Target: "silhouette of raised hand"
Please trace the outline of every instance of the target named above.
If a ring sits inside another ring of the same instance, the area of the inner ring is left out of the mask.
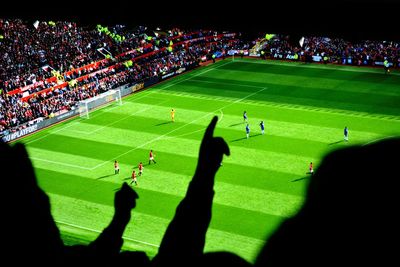
[[[129,216],[130,218],[130,213],[132,209],[136,207],[136,201],[139,197],[137,193],[125,182],[122,186],[120,190],[116,192],[114,201],[115,213],[117,216],[121,216],[121,218]]]
[[[214,116],[211,122],[208,126],[204,135],[200,148],[198,163],[196,173],[203,173],[206,175],[213,175],[217,172],[221,165],[223,156],[224,154],[228,156],[230,155],[230,151],[228,146],[224,139],[220,137],[213,137],[214,130],[219,117]]]
[[[219,168],[224,154],[229,155],[230,153],[227,143],[220,137],[213,137],[213,133],[219,117],[215,116],[207,128],[202,141],[200,148],[198,163],[193,179],[190,183],[185,197],[180,203],[177,208],[175,216],[169,225],[164,236],[157,255],[153,260],[153,264],[157,266],[190,266],[201,261],[203,254],[206,233],[211,219],[211,210],[214,193],[213,188],[215,175]]]
[[[137,193],[125,182],[122,186],[120,190],[116,192],[115,196],[114,201],[115,212],[111,222],[107,228],[103,230],[99,237],[93,242],[90,245],[93,255],[91,256],[107,258],[116,256],[120,252],[123,242],[122,236],[125,229],[130,220],[131,216],[131,211],[136,205],[136,199],[138,199]]]

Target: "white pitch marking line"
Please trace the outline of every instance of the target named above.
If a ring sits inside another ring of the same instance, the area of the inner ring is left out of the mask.
[[[213,70],[233,62],[231,61],[226,63],[225,63],[213,68],[209,69],[205,71],[192,76],[186,79],[179,81],[175,83],[170,84],[165,87],[151,91],[149,93],[133,99],[134,101],[147,97],[152,94],[156,93],[162,90],[172,86],[191,79],[198,76],[203,74],[212,70]],[[51,132],[43,136],[25,143],[25,144],[29,144],[40,140],[48,136],[58,132],[75,125],[80,123],[80,121],[76,121],[76,122],[59,129],[53,132]],[[110,108],[109,110],[120,106],[118,104],[118,106]],[[101,115],[100,113],[99,115],[91,117],[94,118]]]
[[[135,101],[142,98],[150,96],[149,95],[171,86],[188,80],[203,74],[210,71],[218,68],[233,62],[228,62],[226,63],[197,74],[186,79],[180,81],[158,90],[155,90],[147,94],[140,97],[134,99]],[[74,167],[87,170],[93,170],[103,165],[109,161],[106,161],[91,168],[83,167],[71,164],[47,160],[36,158],[30,158],[35,159],[41,161],[67,166]],[[137,147],[126,152],[120,155],[119,157],[144,146],[148,144],[158,140],[169,134],[194,122],[198,120],[197,118],[196,120],[182,126],[163,135]],[[39,138],[30,141],[24,144],[29,144],[40,140],[48,136],[80,123],[80,121],[76,122],[61,128],[53,132],[47,134]],[[236,101],[228,105],[223,107],[224,108],[231,105],[243,100],[261,91],[267,89],[263,87],[263,89],[257,92]],[[116,106],[109,109],[113,109],[120,106]],[[91,118],[93,118],[102,115],[100,114]],[[165,100],[163,103],[167,102],[169,100]],[[200,119],[211,113],[209,113],[199,119]],[[94,130],[96,131],[100,129]],[[115,122],[111,123],[114,124]]]
[[[163,140],[165,140],[177,138],[189,135],[202,131],[204,131],[204,129],[198,129],[200,130],[196,130],[191,132],[176,136],[165,137]],[[220,111],[221,116],[218,120],[218,122],[221,122],[223,118],[223,114],[224,115],[221,109]]]
[[[63,130],[79,124],[84,120],[80,118],[76,121],[74,122],[70,121],[72,122],[68,125],[57,130],[49,132],[49,133],[43,136],[25,143],[25,144],[29,144],[40,140],[54,134]],[[115,106],[117,107],[112,107],[107,110],[111,110],[120,106]],[[102,114],[99,114],[92,117],[93,118],[100,116]]]
[[[87,135],[89,133],[87,131],[83,131],[71,129],[68,130],[68,131],[81,134]]]
[[[138,114],[150,109],[154,107],[153,106],[149,106],[149,107],[142,109],[124,117],[111,123],[105,125],[99,128],[89,132],[86,132],[86,134],[92,134],[105,128],[111,125],[117,124],[116,123],[121,121]],[[160,105],[164,103],[169,101],[170,100],[165,100],[155,104],[156,105]]]
[[[259,86],[248,85],[240,84],[231,83],[217,82],[201,80],[194,79],[193,81],[206,83],[215,84],[227,85],[236,86],[248,87],[257,88],[263,88],[265,87]]]
[[[175,129],[170,131],[167,133],[151,140],[127,151],[119,155],[113,157],[113,158],[103,162],[93,167],[92,170],[97,169],[97,168],[102,166],[116,158],[118,158],[138,149],[156,141],[168,136],[168,134],[172,133],[189,125],[212,114],[214,114],[216,111],[221,110],[225,108],[235,104],[248,98],[263,91],[267,89],[265,86],[264,88],[235,101],[231,103],[206,114],[194,120]]]
[[[252,105],[283,108],[287,109],[307,111],[315,111],[311,108],[307,108],[304,106],[299,106],[287,104],[283,104],[283,105],[270,102],[258,103],[260,102],[247,102],[247,104]],[[374,119],[377,119],[377,116],[365,114],[361,113],[349,113],[345,110],[335,109],[330,109],[318,108],[318,112],[325,113],[342,115],[362,117]],[[227,102],[231,101],[231,99],[226,97],[207,97],[185,93],[160,92],[160,94],[172,95],[180,97],[193,98],[199,99],[214,100],[222,101]],[[400,117],[399,116],[391,115],[391,117],[379,117],[380,120],[387,120],[391,121],[395,120],[398,121]],[[220,83],[222,84],[238,86],[252,87],[259,88],[264,88],[262,87],[245,85],[225,83]],[[193,80],[196,81],[208,83],[218,83],[216,82],[198,80]],[[380,116],[387,116],[382,114],[374,114]],[[390,118],[394,116],[396,118]]]
[[[396,137],[397,136],[386,136],[384,137],[378,138],[367,142],[367,143],[361,145],[364,146],[380,141]]]
[[[30,157],[31,160],[36,160],[59,165],[71,167],[87,170],[92,170],[92,168],[79,166],[80,165],[70,164],[62,162],[55,161],[43,159],[34,157]]]
[[[91,232],[100,233],[102,232],[94,229],[93,229],[77,225],[69,223],[64,222],[62,221],[56,220],[55,219],[56,223],[65,225],[76,228],[89,231]],[[138,240],[123,236],[123,239],[147,245],[159,248],[159,246],[154,244]]]
[[[202,131],[204,131],[204,129],[198,129],[200,130],[196,130],[191,132],[176,136],[167,136],[162,139],[162,140],[166,140],[173,139],[189,135]]]
[[[300,65],[300,63],[296,64],[296,62],[290,63],[281,62],[261,61],[263,62],[257,61],[250,61],[245,60],[241,61],[237,61],[237,62],[246,63],[256,64],[271,65],[276,65],[292,67],[296,67],[313,69],[330,70],[335,70],[351,72],[367,73],[380,74],[389,76],[391,75],[400,76],[400,73],[395,73],[391,72],[390,74],[384,74],[384,72],[379,70],[379,68],[373,69],[375,68],[368,69],[370,67],[366,66],[365,67],[366,69],[359,69],[353,68],[355,69],[344,68],[346,67],[350,67],[352,66],[344,65],[342,66],[328,65],[325,67],[317,65]]]
[[[208,72],[216,69],[226,65],[232,63],[232,61],[225,63],[213,68],[211,68],[205,71],[194,75],[186,79],[178,81],[178,82],[170,84],[164,87],[159,89],[160,90],[162,90],[168,88],[172,86],[186,81],[194,78],[195,77],[199,76]]]
[[[111,125],[113,125],[119,122],[135,115],[143,112],[147,110],[151,109],[151,107],[147,107],[147,108],[142,109],[138,111],[124,117],[111,123],[105,125],[99,128],[88,133],[88,134],[92,134],[105,128]]]
[[[75,130],[71,130],[71,131],[80,133],[85,134],[92,134],[107,127],[125,119],[134,115],[145,111],[149,109],[151,109],[151,107],[148,107],[133,113],[119,120],[113,122],[102,127],[97,129],[90,132],[86,132]],[[87,170],[92,170],[92,168],[78,166],[78,165],[71,164],[55,161],[48,160],[44,159],[31,157],[31,159],[42,161],[59,165],[74,167]],[[165,100],[157,104],[161,104],[166,102],[169,100]],[[62,128],[65,129],[66,127]]]
[[[149,92],[147,94],[140,97],[135,98],[132,100],[137,100],[148,96],[161,91],[165,89],[180,83],[184,82],[193,78],[199,76],[212,70],[214,70],[227,64],[232,63],[232,61],[220,65],[216,67],[208,69],[206,71],[198,73],[185,79],[172,83],[169,84],[164,87],[158,88],[154,88],[153,90],[147,91],[145,92]]]
[[[70,128],[72,126],[76,125],[80,123],[80,121],[76,121],[75,123],[72,123],[55,131],[53,131],[40,137],[30,141],[26,142],[25,145],[30,144],[34,142],[38,141],[51,135],[61,131],[65,129]]]

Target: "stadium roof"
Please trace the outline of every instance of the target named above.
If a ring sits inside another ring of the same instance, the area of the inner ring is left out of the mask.
[[[260,34],[268,32],[302,35],[341,36],[346,38],[359,39],[400,40],[399,21],[400,0],[342,0],[330,1],[306,0],[292,1],[286,0],[242,1],[237,2],[232,0],[220,2],[207,0],[199,1],[144,1],[136,3],[138,1],[118,0],[109,1],[106,4],[99,0],[88,0],[90,1],[69,2],[54,4],[54,1],[37,2],[33,1],[21,4],[17,1],[9,2],[7,7],[0,10],[0,17],[15,17],[33,20],[64,20],[75,21],[85,24],[122,24],[135,26],[144,24],[151,27],[164,26],[168,27],[173,26],[192,28],[213,28]]]

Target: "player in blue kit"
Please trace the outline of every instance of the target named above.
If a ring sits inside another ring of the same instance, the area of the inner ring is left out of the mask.
[[[264,130],[265,128],[263,120],[262,122],[261,120],[260,125],[262,135],[264,135]]]
[[[243,116],[244,122],[248,122],[247,113],[248,112],[244,111]]]
[[[347,141],[348,141],[348,130],[347,125],[344,129],[344,140]]]
[[[246,134],[247,140],[249,138],[250,128],[248,123],[246,126]]]

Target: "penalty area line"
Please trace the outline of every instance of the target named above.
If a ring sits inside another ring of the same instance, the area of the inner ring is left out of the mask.
[[[261,89],[242,98],[238,99],[237,100],[219,108],[213,111],[209,112],[202,116],[194,120],[179,127],[164,134],[146,142],[123,153],[101,163],[95,166],[90,170],[92,170],[96,169],[110,162],[113,162],[114,160],[115,159],[123,156],[134,151],[154,142],[162,139],[170,134],[179,130],[189,125],[193,124],[193,123],[210,115],[210,114],[214,114],[218,111],[222,111],[223,109],[238,103],[246,99],[263,91],[267,89],[267,87],[265,87]]]
[[[185,133],[180,135],[174,136],[168,136],[163,138],[162,140],[166,140],[171,139],[178,138],[186,136],[199,132],[203,131],[204,133],[205,129],[198,129],[200,130],[191,131],[193,132]],[[220,111],[221,117],[219,117],[218,122],[221,122],[223,118],[223,114],[224,116],[222,109],[220,109]]]

